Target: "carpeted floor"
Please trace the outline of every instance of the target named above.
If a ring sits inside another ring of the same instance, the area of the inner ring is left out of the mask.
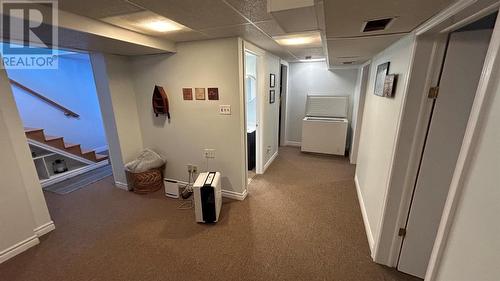
[[[371,262],[368,246],[353,180],[354,168],[346,159],[341,158],[302,154],[295,148],[281,148],[279,156],[264,175],[257,175],[251,183],[247,199],[241,202],[224,200],[219,224],[213,225],[195,224],[193,211],[177,210],[178,201],[165,198],[161,192],[143,196],[113,188],[111,177],[87,187],[64,196],[46,193],[46,198],[57,229],[42,238],[41,244],[0,265],[0,279],[10,281],[115,280],[184,280],[322,280],[357,281],[420,280]]]

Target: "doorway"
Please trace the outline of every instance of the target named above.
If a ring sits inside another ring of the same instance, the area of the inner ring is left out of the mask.
[[[245,59],[244,63],[245,67],[245,99],[246,103],[245,110],[246,123],[245,125],[246,129],[247,147],[247,177],[249,182],[256,174],[257,166],[257,159],[258,155],[257,151],[258,143],[258,56],[251,51],[245,50]]]
[[[497,14],[493,14],[449,34],[446,48],[436,91],[439,96],[433,101],[432,110],[428,122],[424,147],[421,154],[417,177],[414,186],[410,207],[407,215],[404,238],[401,245],[397,267],[401,271],[424,279],[451,182],[462,143],[486,56]]]
[[[278,138],[278,146],[285,146],[286,138],[287,140],[286,133],[286,126],[287,102],[288,80],[288,64],[285,64],[282,60],[280,70],[280,94],[279,115]]]
[[[57,50],[57,69],[6,69],[19,116],[23,124],[25,135],[40,184],[44,191],[62,195],[73,192],[112,175],[112,171],[109,161],[108,143],[106,137],[91,64],[88,53],[66,50]]]

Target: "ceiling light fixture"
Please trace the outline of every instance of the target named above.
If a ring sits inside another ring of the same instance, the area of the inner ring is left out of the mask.
[[[141,33],[152,35],[162,35],[171,32],[190,30],[187,27],[174,21],[150,11],[142,11],[133,13],[103,18],[101,20],[108,23]]]
[[[315,47],[313,46],[320,47],[321,45],[321,37],[319,32],[307,32],[309,33],[289,34],[290,35],[276,36],[272,38],[278,43],[278,44],[286,46],[302,46]]]
[[[146,21],[141,24],[145,28],[149,29],[153,31],[160,32],[164,33],[165,32],[177,31],[182,29],[182,26],[170,20],[166,19],[154,19],[156,20]]]

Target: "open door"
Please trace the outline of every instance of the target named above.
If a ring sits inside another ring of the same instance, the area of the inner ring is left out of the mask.
[[[439,94],[434,103],[433,110],[429,123],[427,136],[414,189],[405,231],[400,231],[405,235],[402,244],[397,268],[401,271],[424,279],[439,225],[460,150],[481,74],[492,31],[486,24],[473,24],[450,34],[439,85]]]

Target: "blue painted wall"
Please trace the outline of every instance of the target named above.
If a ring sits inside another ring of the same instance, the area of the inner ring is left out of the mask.
[[[63,136],[67,142],[81,144],[84,149],[101,149],[107,146],[100,109],[95,86],[91,63],[88,54],[72,53],[63,53],[59,58],[58,69],[31,70],[27,69],[17,70],[11,69],[7,71],[9,77],[64,106],[80,115],[80,119],[66,117],[62,112],[16,87],[12,87],[16,102],[25,127],[43,128],[47,134],[55,136]]]

